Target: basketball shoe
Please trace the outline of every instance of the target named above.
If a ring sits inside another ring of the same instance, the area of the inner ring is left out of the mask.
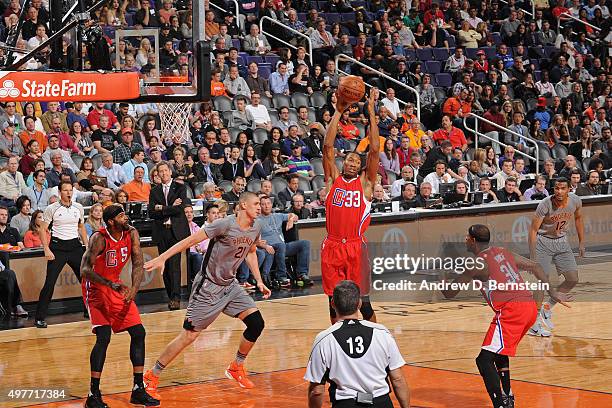
[[[225,374],[228,379],[232,379],[236,380],[241,388],[251,389],[255,387],[254,383],[248,379],[244,369],[244,365],[238,365],[234,360],[228,367],[225,372]]]
[[[160,403],[159,399],[153,398],[147,391],[142,385],[135,385],[132,391],[130,401],[131,404],[142,405],[149,407],[150,406],[159,406]]]
[[[152,370],[147,370],[143,377],[143,381],[145,385],[146,392],[152,397],[157,400],[161,400],[160,393],[159,395],[158,389],[159,377],[153,374]]]
[[[551,331],[550,331],[544,327],[539,318],[538,317],[535,324],[531,327],[527,333],[528,335],[538,337],[549,337],[552,335]]]
[[[85,403],[85,408],[108,408],[108,406],[102,399],[101,393],[99,392],[94,392],[96,393],[91,393],[89,394]]]
[[[552,321],[552,310],[550,305],[548,302],[544,302],[541,307],[539,315],[540,315],[542,321],[547,328],[551,330],[554,328],[554,324]]]

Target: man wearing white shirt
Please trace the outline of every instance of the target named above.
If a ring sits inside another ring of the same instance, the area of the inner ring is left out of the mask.
[[[46,28],[43,24],[39,24],[36,28],[36,36],[33,37],[29,39],[27,43],[30,50],[32,50],[36,48],[42,43],[47,40],[48,40],[48,36],[46,34]]]
[[[19,164],[18,157],[14,156],[9,158],[7,166],[7,171],[0,173],[0,203],[9,207],[14,207],[18,197],[25,193],[27,189],[23,176],[17,169]]]
[[[34,211],[39,210],[44,211],[49,204],[50,198],[53,195],[50,190],[45,185],[46,178],[46,174],[44,170],[37,170],[33,172],[33,177],[34,183],[31,187],[27,188],[24,194],[30,199],[31,205],[31,210]],[[59,195],[57,192],[55,195]]]
[[[124,184],[128,182],[127,178],[125,175],[121,166],[113,163],[113,159],[111,153],[105,153],[102,157],[102,165],[96,172],[97,175],[101,177],[106,177],[108,187],[115,190],[119,188]]]
[[[387,109],[390,117],[395,121],[401,112],[398,101],[395,97],[395,90],[392,88],[388,88],[386,92],[386,97],[382,99],[382,103]]]
[[[144,162],[145,155],[143,150],[138,149],[131,152],[131,159],[122,165],[122,168],[128,182],[133,180],[134,176],[134,169],[137,167],[142,167],[145,173],[143,179],[144,182],[148,183],[150,182],[148,172],[148,168]]]
[[[59,148],[59,139],[57,135],[53,134],[49,136],[48,141],[49,145],[41,157],[45,163],[45,168],[52,168],[51,158],[53,153],[58,152],[61,154],[62,160],[62,165],[70,168],[74,172],[78,172],[79,168],[74,162],[71,157],[69,152]]]
[[[253,92],[251,95],[251,104],[247,105],[246,110],[251,113],[251,115],[256,128],[264,128],[269,132],[272,128],[272,123],[266,106],[259,104],[260,96],[258,92]]]
[[[432,189],[432,194],[439,194],[439,188],[441,183],[448,183],[452,182],[452,176],[446,172],[447,164],[443,161],[440,160],[435,163],[435,171],[429,174],[425,177],[423,182],[431,183]]]

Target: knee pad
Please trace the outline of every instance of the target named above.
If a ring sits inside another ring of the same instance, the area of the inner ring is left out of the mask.
[[[102,346],[106,347],[110,343],[111,337],[111,327],[109,326],[99,326],[94,329],[96,336],[96,344]]]
[[[365,320],[370,320],[370,318],[374,315],[374,311],[371,304],[369,297],[368,298],[367,296],[362,298],[362,304],[360,310],[360,311],[362,315]]]
[[[127,330],[133,340],[142,339],[144,340],[146,333],[144,326],[141,324],[139,324],[128,328]]]
[[[258,310],[248,315],[248,316],[243,319],[244,324],[247,326],[243,333],[244,338],[249,341],[255,343],[261,334],[264,328],[265,324],[262,316],[259,310]]]

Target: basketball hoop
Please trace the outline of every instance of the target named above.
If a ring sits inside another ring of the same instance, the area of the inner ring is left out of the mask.
[[[161,122],[161,132],[164,139],[173,139],[178,136],[180,144],[188,144],[188,142],[191,138],[190,125],[190,116],[192,103],[157,103]]]

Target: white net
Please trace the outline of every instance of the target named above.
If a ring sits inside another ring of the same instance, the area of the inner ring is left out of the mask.
[[[190,118],[192,103],[157,103],[161,122],[161,132],[164,139],[176,139],[181,144],[187,144],[187,142],[191,137],[191,133],[189,128],[190,124]]]

